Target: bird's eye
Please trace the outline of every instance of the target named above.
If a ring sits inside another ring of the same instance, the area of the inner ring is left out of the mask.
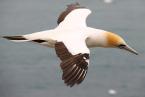
[[[121,49],[125,47],[127,45],[123,44],[121,44],[117,46]]]

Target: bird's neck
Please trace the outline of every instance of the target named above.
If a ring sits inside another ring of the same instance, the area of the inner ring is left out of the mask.
[[[87,46],[91,48],[92,47],[106,47],[107,45],[107,40],[106,31],[98,29],[96,29],[88,27],[87,31],[86,35],[87,33],[86,37],[87,35],[86,42]]]

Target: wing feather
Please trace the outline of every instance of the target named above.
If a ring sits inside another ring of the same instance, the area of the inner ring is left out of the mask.
[[[73,86],[76,84],[80,84],[84,79],[86,75],[88,68],[89,62],[88,64],[89,54],[87,53],[81,53],[74,55],[71,54],[63,42],[57,42],[55,46],[56,53],[61,60],[62,61],[60,65],[61,68],[63,72],[62,76],[62,80],[64,80],[64,83],[68,86],[72,87]]]
[[[80,5],[77,1],[76,3],[68,5],[67,4],[67,9],[60,14],[58,18],[57,23],[60,24],[70,12],[76,9],[81,8],[85,8],[81,6]]]

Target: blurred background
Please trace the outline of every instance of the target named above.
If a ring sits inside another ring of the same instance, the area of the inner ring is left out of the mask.
[[[57,26],[57,18],[61,11],[65,9],[67,5],[71,3],[78,2],[82,5],[92,10],[92,14],[87,19],[88,26],[106,30],[111,31],[120,35],[125,38],[129,45],[137,50],[140,54],[139,56],[134,55],[127,52],[115,49],[105,49],[99,48],[91,49],[91,54],[90,65],[88,73],[83,83],[77,86],[70,88],[65,85],[61,79],[62,72],[59,66],[60,61],[55,54],[54,50],[52,49],[35,44],[29,43],[15,43],[8,41],[4,39],[0,39],[0,97],[114,97],[145,97],[145,0],[77,0],[23,0],[0,0],[0,35],[19,35],[24,34],[51,29]],[[117,92],[111,95],[107,92],[111,89]]]

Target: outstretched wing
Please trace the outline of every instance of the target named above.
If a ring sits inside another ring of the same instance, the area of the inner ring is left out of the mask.
[[[47,30],[45,31],[36,32],[29,34],[22,35],[12,36],[0,36],[0,38],[4,38],[14,42],[33,42],[46,46],[50,47],[54,47],[54,45],[56,41],[56,39],[52,39],[53,35],[52,37],[52,33],[56,33],[55,32],[54,30]]]
[[[57,23],[60,24],[71,11],[76,9],[83,8],[85,8],[79,5],[81,4],[78,3],[73,4],[67,5],[67,9],[60,14],[58,18]]]
[[[81,53],[81,52],[77,54],[73,55],[69,49],[67,49],[71,47],[69,47],[67,48],[65,44],[62,42],[58,42],[55,44],[55,48],[57,56],[62,60],[60,61],[62,61],[60,65],[63,72],[62,78],[64,81],[64,82],[66,85],[71,87],[75,85],[76,84],[80,84],[84,79],[87,73],[89,62],[89,54],[88,52],[84,53]],[[76,47],[77,49],[81,49],[82,48],[77,48],[77,44]],[[73,44],[72,47],[74,47]]]

